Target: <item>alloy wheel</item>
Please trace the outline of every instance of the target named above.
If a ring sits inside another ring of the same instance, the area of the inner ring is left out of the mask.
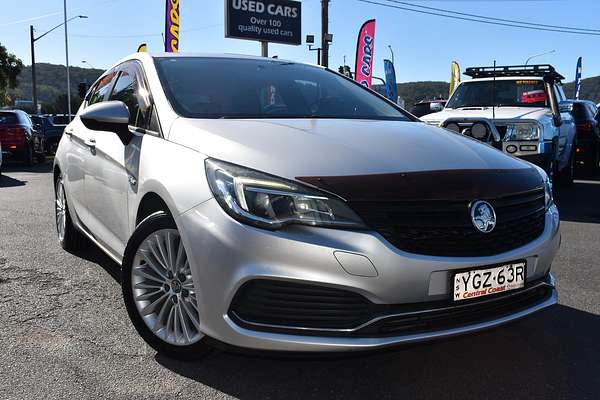
[[[66,228],[66,201],[63,183],[62,179],[58,179],[56,187],[55,212],[57,232],[59,241],[64,241]]]
[[[162,229],[154,232],[141,242],[135,255],[131,271],[131,283],[134,301],[139,314],[148,328],[159,338],[172,345],[183,346],[194,344],[205,336],[199,329],[199,313],[197,305],[196,291],[186,253],[178,231],[174,229]]]

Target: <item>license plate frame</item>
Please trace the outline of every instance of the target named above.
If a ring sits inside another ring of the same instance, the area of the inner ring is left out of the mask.
[[[504,293],[524,288],[527,282],[527,260],[518,260],[486,266],[477,267],[456,271],[452,276],[452,296],[453,302],[461,302]],[[499,275],[502,270],[502,275],[503,279]],[[504,280],[502,283],[497,282]],[[509,278],[513,278],[509,282]]]

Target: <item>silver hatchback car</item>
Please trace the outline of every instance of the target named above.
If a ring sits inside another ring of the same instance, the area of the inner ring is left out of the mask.
[[[225,55],[136,54],[120,61],[93,84],[74,121],[68,125],[57,150],[54,168],[57,231],[60,243],[66,250],[94,243],[122,266],[122,288],[126,308],[137,331],[156,350],[178,358],[197,358],[215,343],[260,350],[316,352],[366,350],[477,331],[515,320],[556,303],[557,295],[550,267],[560,245],[559,216],[546,174],[532,164],[507,156],[483,143],[425,124],[392,103],[339,74],[320,67],[281,60]]]

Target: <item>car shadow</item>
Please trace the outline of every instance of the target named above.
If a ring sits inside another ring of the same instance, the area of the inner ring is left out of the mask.
[[[565,187],[558,187],[555,193],[555,201],[559,210],[561,220],[565,221],[591,223],[600,223],[600,208],[598,204],[600,197],[600,180],[596,177],[581,177],[581,180],[575,180],[571,186]]]
[[[3,174],[1,175],[0,176],[0,188],[13,187],[23,186],[26,185],[27,181],[13,178],[4,174]]]
[[[596,398],[600,384],[600,343],[596,334],[600,331],[600,316],[565,306],[557,306],[526,319],[488,332],[348,358],[314,359],[252,357],[217,351],[194,363],[176,361],[157,354],[156,361],[173,372],[240,399],[291,398],[305,399],[358,398],[394,399],[407,398],[456,399],[577,398]]]
[[[37,163],[32,166],[28,166],[22,163],[11,161],[2,163],[2,171],[7,173],[16,172],[42,173],[51,172],[53,168],[53,164],[52,160],[47,160],[42,163]]]
[[[69,250],[69,253],[77,257],[81,258],[98,265],[103,269],[120,285],[121,279],[120,266],[95,245],[90,242],[78,249],[74,250]]]

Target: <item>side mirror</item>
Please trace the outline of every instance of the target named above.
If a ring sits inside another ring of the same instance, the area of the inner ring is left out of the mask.
[[[108,101],[95,104],[88,107],[80,114],[80,118],[83,124],[90,130],[114,132],[125,146],[133,139],[133,133],[130,132],[128,127],[129,119],[129,112],[127,107],[122,101]]]
[[[437,112],[442,111],[444,107],[442,103],[430,103],[430,110],[433,112]]]

